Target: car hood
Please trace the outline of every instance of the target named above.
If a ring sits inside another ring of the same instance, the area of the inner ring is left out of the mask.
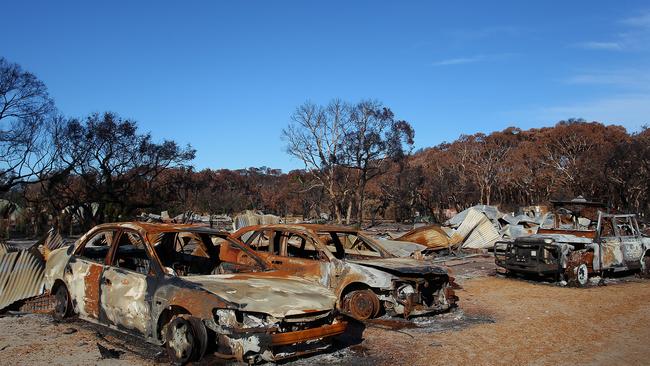
[[[232,274],[197,276],[191,276],[183,277],[183,280],[193,283],[229,302],[240,305],[242,311],[259,312],[281,318],[286,316],[331,310],[335,307],[336,297],[331,291],[310,281],[303,280],[297,277],[273,277],[266,273],[253,273],[249,274]]]
[[[429,274],[446,275],[449,273],[446,269],[428,261],[418,260],[411,258],[382,258],[380,259],[372,259],[348,260],[349,262],[364,266],[382,270],[395,274],[406,275],[425,275]]]
[[[408,257],[417,251],[425,250],[429,247],[419,244],[410,242],[384,239],[379,239],[378,242],[383,248],[391,254],[398,257]]]

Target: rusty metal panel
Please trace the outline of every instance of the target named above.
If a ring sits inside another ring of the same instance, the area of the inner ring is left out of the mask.
[[[41,256],[37,251],[29,250],[6,253],[0,255],[0,309],[7,307],[17,301],[33,297],[43,293],[44,285],[44,270],[45,264]]]

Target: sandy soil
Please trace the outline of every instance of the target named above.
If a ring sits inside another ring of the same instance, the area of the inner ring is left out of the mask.
[[[337,341],[338,350],[292,362],[299,365],[394,364],[496,365],[615,364],[650,364],[650,357],[647,352],[647,341],[650,337],[650,281],[627,277],[612,284],[583,289],[569,288],[489,275],[494,271],[480,263],[471,263],[469,271],[457,270],[463,290],[457,290],[461,306],[454,312],[430,318],[416,319],[416,328],[401,320],[382,320],[351,326],[353,335]],[[56,324],[46,314],[0,317],[0,363],[22,365],[47,364],[60,365],[115,364],[150,364],[165,362],[165,357],[158,354],[160,349],[81,321]],[[122,352],[117,359],[102,359],[97,343]],[[480,273],[479,278],[467,274]]]

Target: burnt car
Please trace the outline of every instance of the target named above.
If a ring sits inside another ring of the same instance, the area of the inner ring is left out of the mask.
[[[496,243],[494,249],[496,264],[506,270],[506,274],[536,275],[541,278],[551,278],[557,281],[565,281],[572,285],[583,286],[587,284],[590,275],[603,275],[611,272],[630,271],[638,271],[647,278],[650,268],[650,239],[641,234],[635,214],[611,214],[601,211],[602,203],[583,200],[555,201],[553,211],[551,227],[543,227],[538,230],[538,234],[518,238],[513,241],[501,241]]]
[[[165,346],[172,361],[181,364],[200,359],[209,347],[217,355],[247,362],[272,361],[323,349],[328,345],[328,338],[345,332],[346,323],[335,318],[335,296],[327,289],[286,273],[272,270],[263,258],[225,233],[205,227],[186,225],[135,223],[118,223],[95,226],[72,246],[53,251],[48,259],[45,272],[46,287],[55,297],[54,318],[60,319],[76,314],[79,318],[142,337],[148,342]]]
[[[457,300],[453,288],[453,279],[446,268],[438,266],[427,260],[417,260],[413,258],[400,258],[390,253],[372,239],[356,229],[334,226],[307,224],[296,225],[264,225],[244,227],[232,235],[252,248],[261,256],[278,268],[312,280],[332,289],[337,297],[337,306],[344,313],[357,319],[365,319],[374,318],[384,313],[394,316],[399,315],[406,317],[446,311],[452,307]]]

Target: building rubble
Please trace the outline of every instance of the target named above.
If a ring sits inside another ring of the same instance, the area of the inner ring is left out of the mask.
[[[466,249],[470,250],[491,249],[497,241],[512,239],[535,234],[540,226],[548,222],[550,217],[545,207],[539,206],[526,207],[523,214],[503,213],[496,206],[476,205],[459,213],[441,225],[435,224],[418,227],[400,236],[394,240],[411,242],[427,246],[431,250],[446,250]]]
[[[257,210],[245,210],[245,211],[232,217],[224,214],[219,215],[209,214],[200,214],[190,211],[178,215],[174,217],[170,217],[168,211],[162,211],[160,215],[149,213],[142,213],[137,219],[147,222],[164,223],[201,224],[222,230],[231,231],[235,231],[243,227],[255,225],[272,224],[277,224],[282,223],[282,217],[270,214],[266,214]]]

